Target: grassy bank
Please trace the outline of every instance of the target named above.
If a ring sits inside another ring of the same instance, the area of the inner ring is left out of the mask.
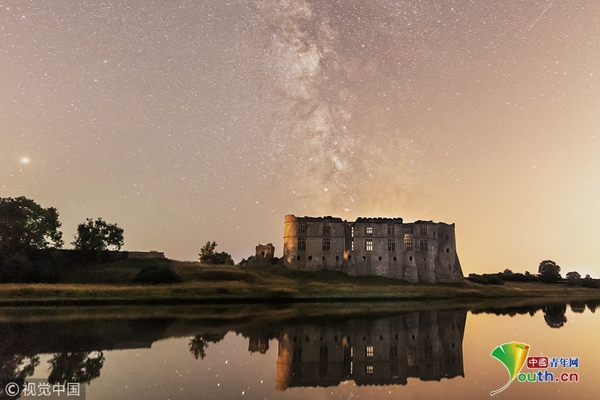
[[[204,265],[196,262],[180,262],[163,259],[150,260],[127,260],[90,266],[72,271],[57,284],[0,284],[0,304],[12,305],[56,303],[69,304],[139,304],[156,303],[171,304],[205,302],[215,303],[254,302],[280,303],[284,302],[402,300],[485,299],[517,297],[523,298],[584,299],[600,298],[600,290],[559,284],[523,283],[508,283],[502,286],[489,286],[470,283],[433,285],[411,284],[401,281],[378,277],[351,277],[342,273],[325,271],[309,272],[292,271],[280,266],[252,267]],[[133,284],[133,280],[143,267],[148,266],[171,268],[183,279],[183,283],[149,285]]]

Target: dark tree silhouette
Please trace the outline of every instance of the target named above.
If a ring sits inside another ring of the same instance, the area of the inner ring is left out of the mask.
[[[0,357],[0,400],[15,399],[7,395],[3,390],[8,383],[13,382],[18,384],[22,389],[25,379],[33,375],[36,366],[38,366],[40,361],[38,356],[28,357],[16,354],[2,354]]]
[[[76,250],[84,250],[101,251],[108,250],[111,246],[116,250],[120,250],[124,243],[123,229],[118,227],[117,224],[110,224],[100,218],[95,221],[89,218],[87,218],[85,223],[79,224],[77,228],[77,234],[75,235],[75,239],[72,243]]]
[[[62,233],[58,230],[61,225],[58,219],[59,214],[55,208],[43,208],[32,200],[25,197],[19,197],[17,198],[0,198],[0,254],[13,254],[21,251],[34,249],[61,248],[63,244]]]
[[[199,335],[197,335],[191,339],[189,343],[190,351],[194,356],[196,360],[199,358],[204,359],[206,355],[206,348],[208,347],[208,343],[206,339]]]
[[[202,263],[213,264],[222,264],[233,265],[234,263],[231,257],[228,253],[224,252],[216,252],[215,250],[217,245],[215,241],[212,242],[208,241],[205,246],[202,247],[199,254],[199,259]]]
[[[52,368],[48,381],[53,384],[58,383],[65,384],[69,382],[84,383],[89,383],[94,379],[99,377],[105,360],[103,352],[68,352],[55,354],[49,362]]]
[[[545,260],[540,263],[538,270],[539,275],[540,273],[540,281],[545,282],[556,282],[561,280],[560,270],[561,270],[560,266],[551,260]]]
[[[553,305],[547,305],[542,308],[544,315],[545,321],[549,327],[554,328],[560,328],[568,321],[565,315],[566,311],[566,304],[555,304]]]
[[[202,335],[197,335],[190,339],[189,345],[190,347],[190,352],[194,355],[195,359],[204,359],[206,355],[206,349],[210,343],[217,343],[223,339],[225,335],[215,334],[206,334]]]
[[[566,273],[566,278],[571,281],[576,280],[581,280],[581,276],[578,272],[574,271],[573,271]]]

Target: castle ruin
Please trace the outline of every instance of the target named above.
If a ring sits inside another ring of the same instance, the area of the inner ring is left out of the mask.
[[[409,378],[417,378],[423,381],[438,381],[464,375],[462,344],[466,319],[466,311],[424,311],[380,319],[356,319],[334,324],[300,324],[284,328],[279,334],[276,388],[281,391],[294,387],[324,387],[337,386],[344,381],[353,380],[358,386],[371,385],[406,385]]]
[[[404,223],[402,218],[360,218],[352,222],[333,217],[298,217],[286,214],[284,226],[284,265],[288,268],[297,270],[314,271],[321,269],[344,272],[353,276],[373,275],[405,280],[411,282],[435,283],[448,282],[461,282],[464,277],[456,251],[455,232],[455,225],[428,221],[418,221],[411,223]]]

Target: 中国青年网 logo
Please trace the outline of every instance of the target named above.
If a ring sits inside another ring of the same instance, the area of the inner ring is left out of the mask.
[[[579,382],[579,374],[576,372],[572,372],[572,368],[579,368],[579,357],[559,357],[529,356],[530,345],[524,343],[510,342],[497,347],[492,351],[491,356],[501,362],[505,367],[509,374],[509,379],[506,385],[501,388],[490,393],[493,396],[505,390],[516,378],[518,382],[558,383],[567,382]],[[557,371],[555,370],[562,367],[562,369],[571,369],[571,371]],[[523,366],[532,371],[521,372]]]

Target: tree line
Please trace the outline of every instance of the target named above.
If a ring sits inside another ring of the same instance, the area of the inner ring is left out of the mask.
[[[523,273],[514,273],[510,269],[506,269],[502,272],[490,274],[469,274],[467,279],[472,282],[476,283],[494,285],[501,285],[508,281],[555,283],[565,282],[560,272],[562,268],[555,262],[551,260],[543,260],[538,267],[538,274],[531,274],[528,270]],[[566,282],[570,285],[580,285],[586,287],[599,287],[600,283],[596,281],[588,274],[583,278],[577,271],[571,271],[566,274]]]
[[[56,251],[62,249],[64,242],[58,210],[53,207],[44,208],[31,199],[22,196],[14,198],[0,198],[0,282],[55,281],[66,258]],[[93,219],[88,217],[85,222],[79,224],[72,244],[75,250],[84,253],[104,252],[108,250],[120,250],[124,244],[124,230],[116,224],[106,222],[101,218]]]

